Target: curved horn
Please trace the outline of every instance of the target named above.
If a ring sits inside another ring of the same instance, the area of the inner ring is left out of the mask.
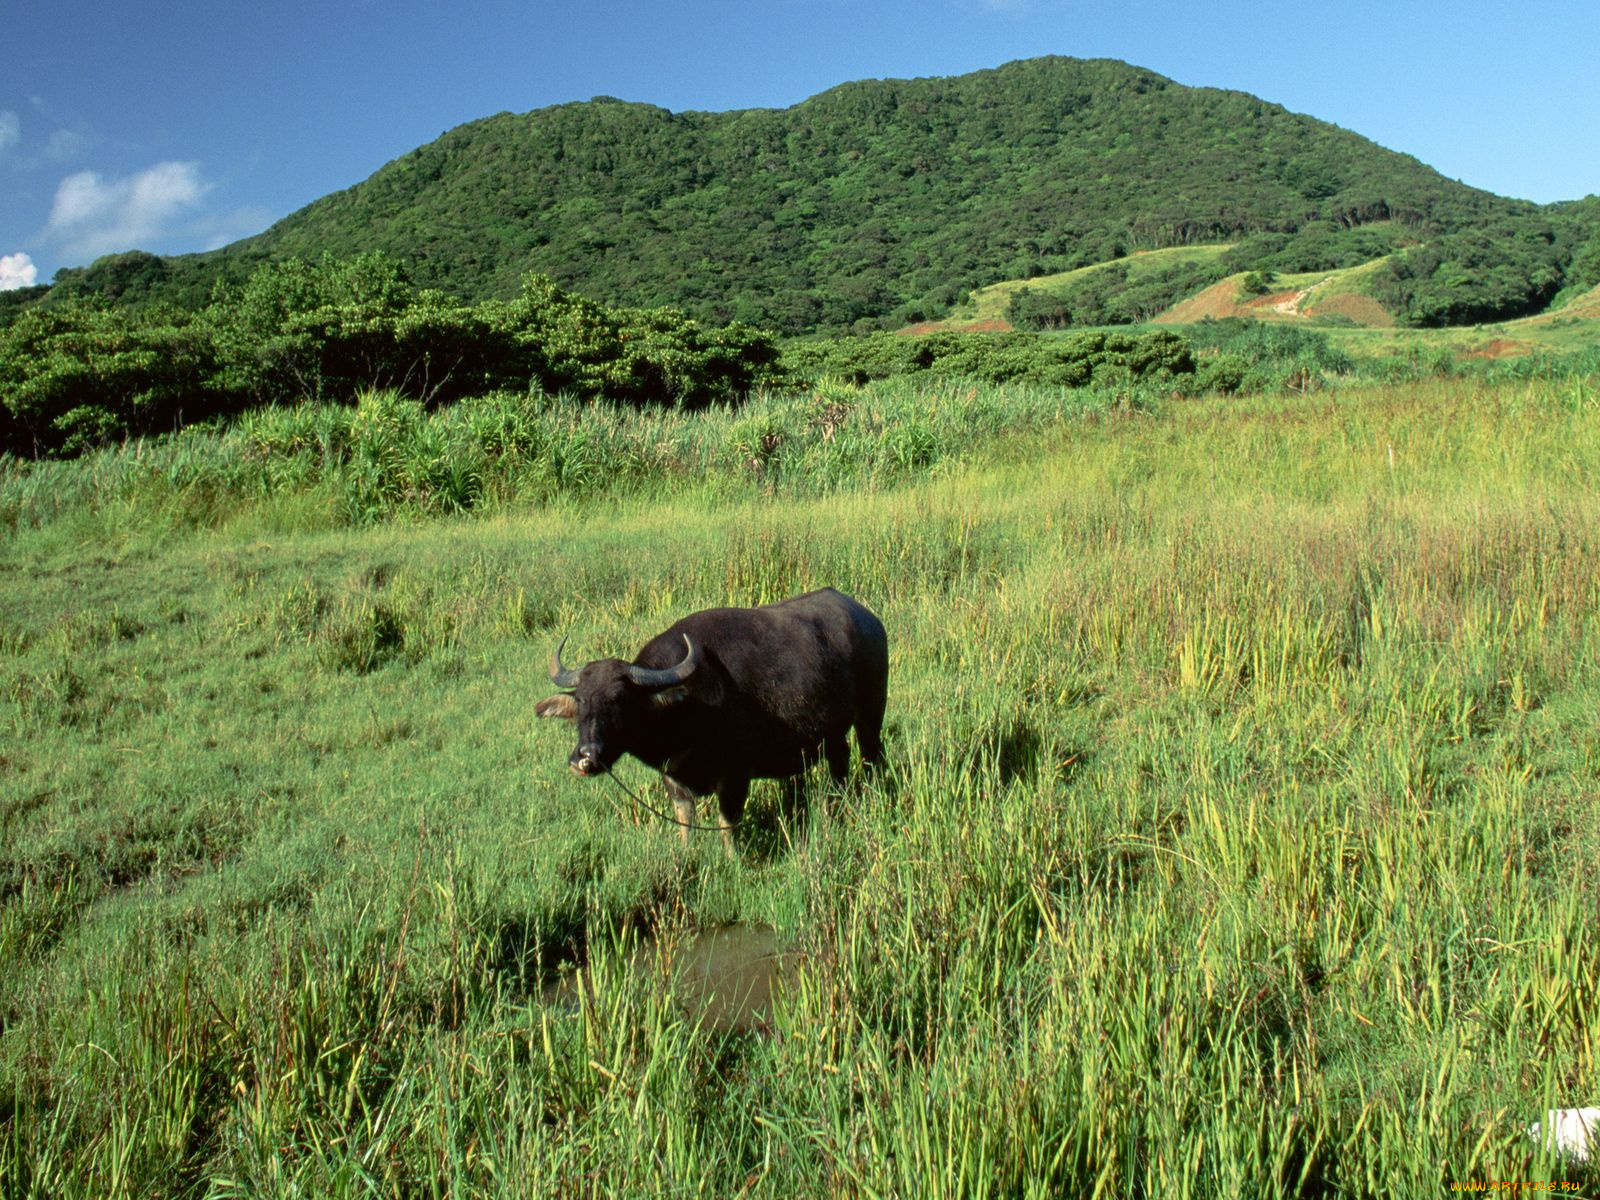
[[[568,689],[576,687],[581,670],[566,668],[561,662],[561,653],[567,639],[564,637],[555,650],[550,661],[550,680],[559,687]]]
[[[693,672],[698,664],[697,652],[688,635],[683,635],[686,652],[684,658],[676,666],[663,669],[651,669],[633,665],[629,666],[629,676],[634,683],[647,688],[661,688],[683,683]]]

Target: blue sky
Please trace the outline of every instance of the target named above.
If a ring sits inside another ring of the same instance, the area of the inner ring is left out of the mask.
[[[49,280],[57,269],[133,247],[169,254],[206,249],[255,232],[318,197],[360,181],[386,162],[454,126],[483,116],[607,94],[681,110],[787,106],[845,80],[956,74],[1043,54],[1120,58],[1190,85],[1235,88],[1350,129],[1476,187],[1544,202],[1600,193],[1600,75],[1592,59],[1600,40],[1600,7],[1591,0],[1347,3],[1133,0],[593,0],[424,3],[419,0],[163,0],[4,0],[0,23],[0,286]]]

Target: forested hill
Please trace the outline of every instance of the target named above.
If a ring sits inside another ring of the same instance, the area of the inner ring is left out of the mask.
[[[63,281],[69,289],[95,288],[111,273],[149,275],[123,287],[198,293],[219,269],[237,275],[261,258],[384,251],[409,263],[415,280],[471,299],[510,296],[530,269],[598,299],[636,305],[670,304],[711,320],[741,319],[787,332],[871,322],[900,323],[941,312],[975,285],[1072,268],[1145,248],[1266,234],[1262,252],[1321,265],[1341,265],[1442,234],[1477,231],[1493,244],[1521,239],[1552,246],[1564,238],[1549,210],[1466,187],[1358,135],[1242,93],[1187,87],[1121,62],[1041,57],[959,77],[842,84],[788,109],[682,113],[604,98],[467,123],[382,168],[368,180],[309,205],[256,237],[205,257],[103,264]],[[1560,286],[1559,267],[1517,303],[1541,304]]]

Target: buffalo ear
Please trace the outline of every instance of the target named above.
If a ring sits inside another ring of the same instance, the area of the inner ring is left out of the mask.
[[[713,664],[707,663],[690,675],[683,686],[688,696],[703,704],[713,707],[721,706],[725,701],[725,691],[720,670],[710,669]]]
[[[652,693],[649,702],[652,708],[670,708],[688,698],[689,692],[687,687],[679,685],[663,689]]]
[[[535,707],[535,714],[541,718],[555,718],[567,720],[576,720],[578,709],[576,699],[572,694],[562,693],[542,700]]]

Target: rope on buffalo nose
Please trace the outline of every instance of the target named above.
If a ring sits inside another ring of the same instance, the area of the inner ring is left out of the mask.
[[[741,822],[735,821],[726,826],[701,824],[694,822],[684,822],[673,815],[669,815],[660,811],[644,800],[622,782],[613,769],[606,772],[607,776],[640,808],[662,820],[686,830],[709,832],[721,832],[725,829],[735,828]]]

